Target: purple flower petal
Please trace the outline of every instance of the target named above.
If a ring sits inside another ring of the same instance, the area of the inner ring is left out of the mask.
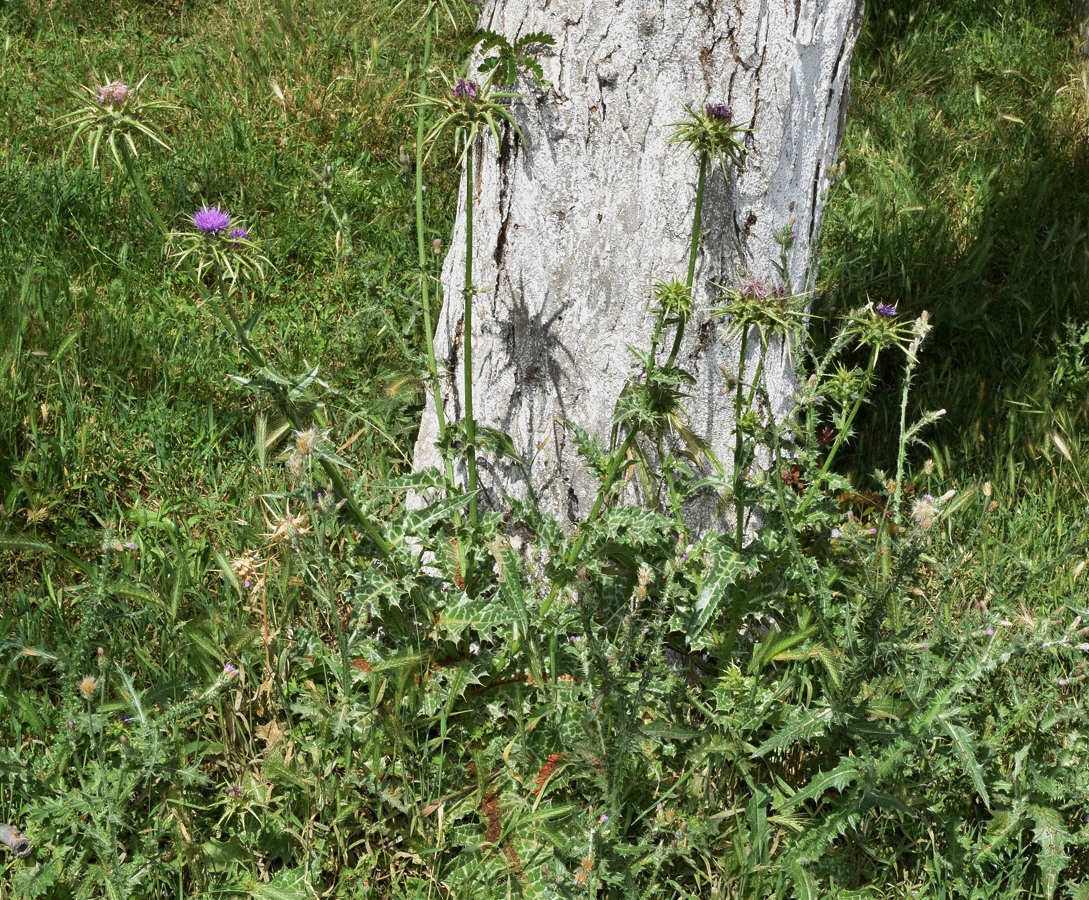
[[[130,96],[133,91],[123,81],[115,80],[107,84],[98,87],[96,91],[96,99],[99,104],[111,106],[123,104]]]
[[[453,89],[453,95],[455,100],[476,100],[478,93],[478,85],[476,82],[462,78],[458,78]]]
[[[214,207],[203,207],[192,215],[192,222],[197,229],[205,234],[216,235],[229,228],[231,220],[230,214],[220,208]]]

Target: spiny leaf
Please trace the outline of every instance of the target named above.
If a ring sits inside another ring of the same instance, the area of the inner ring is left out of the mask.
[[[784,860],[785,866],[801,865],[821,858],[830,843],[852,828],[856,827],[862,818],[862,813],[857,804],[849,804],[823,816],[815,826],[807,830],[790,850],[788,857]]]
[[[1049,898],[1053,897],[1058,887],[1059,875],[1068,862],[1065,846],[1070,840],[1070,836],[1063,823],[1061,815],[1056,809],[1032,804],[1027,810],[1034,821],[1034,837],[1038,847],[1037,861],[1044,878],[1044,893]]]
[[[833,769],[820,773],[803,788],[787,799],[779,808],[778,812],[784,812],[795,807],[804,802],[821,797],[828,790],[842,790],[857,780],[862,773],[863,767],[859,760],[852,758],[845,758]]]
[[[787,867],[787,874],[794,884],[793,897],[799,900],[818,900],[821,895],[816,880],[801,862],[796,862]]]
[[[982,863],[1000,847],[1006,846],[1008,839],[1021,827],[1022,819],[1022,811],[1016,807],[1010,811],[1001,809],[994,812],[986,830],[983,841],[977,848],[977,862]]]
[[[833,710],[829,707],[817,710],[797,708],[789,714],[787,724],[770,737],[751,754],[752,758],[760,758],[772,751],[781,749],[796,743],[805,743],[825,733],[832,719]]]
[[[270,882],[252,884],[250,896],[258,900],[309,900],[317,895],[309,887],[305,874],[298,870],[285,870],[278,873]]]
[[[433,526],[444,521],[451,520],[454,512],[466,504],[469,498],[469,494],[460,494],[440,499],[421,510],[406,513],[402,520],[391,528],[386,539],[393,545],[405,537],[421,537],[429,534]]]
[[[521,465],[522,459],[518,452],[510,435],[498,429],[478,425],[476,429],[476,441],[479,449],[490,451]]]
[[[50,542],[36,540],[19,535],[9,534],[0,534],[0,549],[4,549],[18,552],[41,553],[58,556],[75,566],[81,572],[87,576],[90,572],[90,565],[73,554],[57,545]]]
[[[576,423],[569,420],[564,420],[564,426],[572,432],[578,453],[582,456],[591,472],[599,482],[603,479],[608,467],[608,456],[598,439]]]
[[[472,598],[463,593],[457,600],[444,608],[437,627],[455,641],[468,630],[471,629],[486,635],[491,634],[502,628],[510,628],[516,621],[511,610],[503,604],[496,603],[490,599]]]
[[[447,484],[445,477],[441,471],[433,466],[420,471],[409,473],[392,478],[383,483],[380,487],[391,490],[418,491],[446,488]]]
[[[744,570],[744,558],[725,543],[717,542],[710,546],[711,563],[704,578],[687,627],[687,639],[691,643],[700,635],[716,611],[719,604]],[[734,623],[729,623],[728,627],[734,627]]]
[[[977,793],[987,809],[990,810],[990,800],[984,777],[983,768],[976,758],[975,753],[975,745],[970,735],[961,725],[955,724],[943,718],[942,723],[950,736],[954,753],[960,762],[966,773],[971,779]]]

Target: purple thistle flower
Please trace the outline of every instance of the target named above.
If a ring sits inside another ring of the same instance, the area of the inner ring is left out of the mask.
[[[764,278],[756,278],[743,283],[741,287],[741,296],[745,299],[763,299],[767,297],[769,292]]]
[[[478,93],[478,85],[476,82],[462,78],[458,78],[453,89],[453,96],[455,100],[476,100]]]
[[[249,231],[244,227],[237,227],[230,230],[227,238],[233,241],[246,240],[249,238]]]
[[[729,121],[732,117],[732,110],[729,105],[721,103],[706,103],[705,108],[706,114],[709,118],[722,121]]]
[[[230,677],[238,676],[239,670],[234,665],[228,662],[224,665],[223,670],[224,674]]]
[[[123,81],[115,80],[105,85],[99,86],[96,91],[96,99],[99,104],[111,106],[123,104],[132,94],[132,90]]]
[[[234,797],[240,796],[242,793],[242,787],[238,785],[232,785],[227,792],[229,796]]]
[[[203,207],[192,215],[191,219],[195,227],[204,234],[217,235],[229,228],[231,220],[230,214],[220,208],[214,207]]]
[[[880,317],[891,318],[898,315],[898,311],[895,305],[892,305],[880,302],[874,306],[874,310]]]

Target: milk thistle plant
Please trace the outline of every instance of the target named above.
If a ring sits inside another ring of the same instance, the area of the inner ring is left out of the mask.
[[[92,168],[98,168],[103,144],[119,171],[127,178],[149,217],[162,234],[166,229],[136,165],[138,156],[137,139],[146,140],[168,151],[170,147],[159,128],[152,122],[156,112],[179,109],[176,105],[163,100],[146,99],[141,92],[147,76],[133,86],[119,78],[93,86],[83,86],[75,95],[85,102],[81,107],[60,118],[58,126],[74,129],[65,154],[69,155],[78,141],[85,140],[89,162]]]
[[[86,101],[82,107],[62,117],[58,124],[74,129],[68,147],[69,154],[79,139],[86,139],[89,163],[97,169],[103,142],[120,171],[127,171],[126,152],[131,160],[139,156],[134,138],[142,137],[167,150],[171,149],[159,129],[150,121],[152,113],[162,110],[176,110],[177,106],[166,101],[147,99],[142,95],[141,90],[146,80],[146,76],[133,86],[119,79],[93,86],[83,86],[77,96]]]
[[[440,137],[452,132],[456,148],[465,170],[465,231],[463,279],[462,358],[464,415],[461,424],[466,472],[466,488],[468,495],[468,516],[470,528],[475,529],[479,523],[477,460],[478,439],[473,400],[473,300],[476,290],[473,280],[474,169],[479,138],[486,133],[491,134],[497,145],[503,140],[503,129],[509,129],[520,136],[520,129],[511,112],[508,102],[515,94],[493,90],[490,81],[479,82],[457,75],[452,79],[444,78],[446,90],[436,96],[422,96],[418,105],[438,118],[427,135],[418,144],[418,153],[425,144],[433,147]],[[439,417],[440,433],[446,428],[438,392],[438,370],[430,337],[427,345],[429,373],[433,384],[436,412]],[[473,562],[469,556],[463,554],[464,577],[471,591]],[[417,171],[421,169],[429,154],[430,149],[418,158]],[[447,466],[448,478],[452,473],[452,466]],[[425,328],[431,323],[425,317]]]
[[[298,377],[285,377],[273,367],[251,336],[257,313],[253,311],[240,316],[235,304],[236,297],[244,306],[249,301],[248,283],[262,280],[269,261],[243,221],[219,206],[204,205],[188,217],[188,227],[168,235],[168,247],[177,267],[188,264],[194,269],[199,290],[205,291],[204,275],[213,274],[218,290],[218,297],[208,296],[206,305],[236,339],[244,355],[257,372],[254,377],[232,376],[235,381],[268,395],[298,434],[309,434],[307,390],[318,381],[316,368]],[[368,536],[379,553],[388,553],[389,545],[361,509],[350,491],[341,471],[344,462],[329,452],[314,452],[317,461],[352,517]]]

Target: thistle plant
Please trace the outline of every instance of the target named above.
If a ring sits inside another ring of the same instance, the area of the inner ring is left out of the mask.
[[[243,320],[236,308],[235,298],[244,306],[248,301],[248,282],[262,279],[269,262],[243,222],[221,207],[204,205],[189,217],[189,227],[169,234],[168,244],[176,268],[187,263],[194,269],[199,290],[205,291],[204,276],[209,273],[215,277],[219,297],[208,296],[206,305],[236,339],[245,357],[258,373],[253,377],[231,376],[236,382],[268,395],[297,433],[306,433],[310,427],[308,391],[318,381],[316,368],[296,377],[284,376],[273,367],[251,336],[257,317],[256,311],[247,312]],[[328,453],[320,453],[318,461],[349,513],[380,553],[388,553],[389,545],[361,509],[349,489],[341,471],[343,461]]]
[[[205,205],[188,217],[188,228],[169,234],[170,254],[175,260],[175,268],[187,263],[193,264],[199,280],[208,272],[213,272],[221,286],[233,290],[243,287],[246,281],[258,281],[263,279],[269,260],[262,253],[259,245],[250,238],[249,228],[240,220],[218,206]]]
[[[688,491],[677,484],[677,474],[703,467],[711,454],[705,442],[688,427],[682,404],[686,387],[693,382],[692,376],[676,364],[687,323],[692,314],[696,266],[702,234],[702,218],[708,172],[717,163],[725,174],[727,164],[741,165],[745,153],[739,137],[747,130],[732,123],[732,111],[724,104],[708,103],[701,112],[688,106],[689,119],[673,126],[672,143],[687,146],[698,158],[698,174],[685,280],[661,282],[654,288],[655,316],[649,351],[632,350],[642,367],[641,376],[626,387],[619,400],[614,421],[613,445],[617,455],[613,457],[590,515],[595,517],[624,467],[617,461],[634,451],[647,495],[656,497],[652,473],[656,468],[669,497],[669,506],[681,533],[685,530],[680,508]],[[673,328],[672,346],[664,363],[658,361],[658,352],[666,327]],[[656,458],[652,462],[636,440],[641,433],[654,445]],[[667,437],[679,439],[680,453],[667,449]],[[618,427],[628,431],[622,443],[617,447]]]
[[[462,347],[463,417],[460,426],[466,469],[469,527],[475,530],[479,523],[477,459],[478,439],[473,400],[473,300],[476,290],[473,280],[474,173],[478,143],[483,134],[490,133],[497,144],[502,142],[504,128],[520,136],[520,130],[507,102],[515,95],[494,90],[489,81],[479,82],[457,75],[454,79],[444,79],[446,90],[436,97],[421,96],[418,106],[437,118],[426,137],[418,140],[418,153],[425,144],[433,148],[440,137],[451,133],[465,172],[465,230],[463,278]],[[440,439],[445,426],[438,386],[438,369],[430,336],[427,343],[428,364],[440,429]],[[461,552],[463,574],[468,590],[472,590],[474,564],[470,554]],[[424,253],[420,217],[420,184],[417,189],[418,248],[422,261]],[[430,153],[429,148],[417,163],[417,180]],[[425,326],[430,333],[429,318],[425,318]],[[447,465],[448,478],[452,473],[452,465]],[[422,112],[417,129],[422,130]]]
[[[747,129],[732,122],[732,107],[722,103],[706,103],[702,112],[690,106],[686,108],[689,118],[674,125],[671,143],[688,147],[698,160],[698,171],[695,203],[685,284],[691,294],[694,286],[695,269],[702,232],[702,213],[708,168],[717,162],[725,176],[727,162],[738,168],[743,164],[745,153],[741,138]],[[683,335],[683,322],[675,338],[668,364],[675,360]]]
[[[168,151],[170,147],[159,128],[153,122],[155,112],[179,109],[176,105],[162,100],[146,99],[141,92],[147,75],[133,87],[119,78],[96,86],[83,86],[77,97],[84,101],[84,105],[60,118],[59,127],[74,129],[65,154],[70,154],[75,144],[84,139],[91,168],[98,168],[104,145],[115,166],[128,180],[152,222],[160,232],[165,234],[166,229],[136,165],[138,155],[137,140],[146,140]]]

